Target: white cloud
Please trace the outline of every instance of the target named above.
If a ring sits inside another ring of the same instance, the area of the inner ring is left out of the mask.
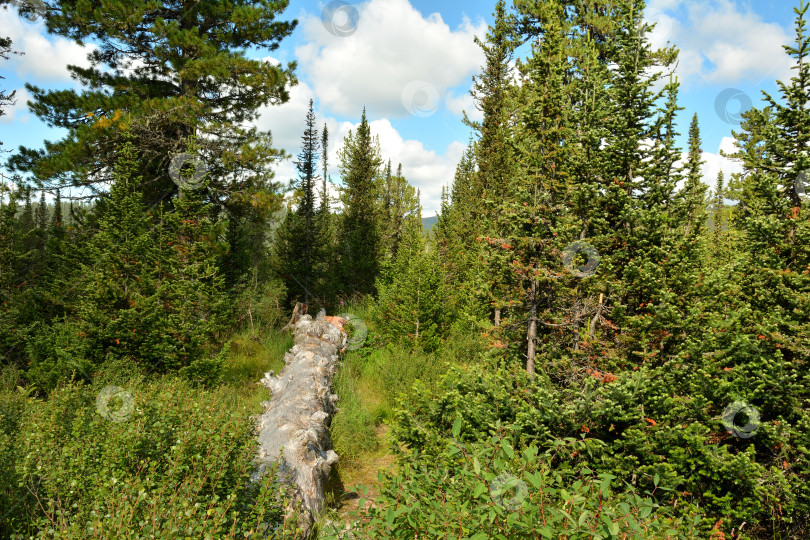
[[[483,53],[473,41],[475,35],[484,35],[487,25],[481,20],[475,25],[468,19],[455,30],[451,29],[437,12],[425,18],[406,0],[371,0],[358,6],[357,28],[354,32],[341,37],[327,31],[320,17],[305,14],[300,21],[308,43],[296,48],[296,55],[322,105],[335,114],[356,117],[364,105],[372,117],[404,116],[409,113],[403,105],[402,91],[413,81],[424,81],[434,86],[440,96],[447,96],[448,90],[461,84],[483,65]]]
[[[720,155],[721,150],[726,153],[733,153],[737,151],[732,137],[724,137],[721,141],[717,153],[704,152],[702,158],[705,162],[702,168],[703,176],[703,180],[713,191],[716,187],[716,183],[718,172],[722,170],[724,174],[726,185],[730,179],[732,174],[743,172],[743,167],[741,162],[735,161]]]
[[[451,184],[457,165],[467,145],[455,141],[450,143],[443,154],[427,149],[420,141],[404,139],[387,118],[369,121],[372,135],[379,137],[382,156],[385,161],[390,159],[394,170],[400,162],[403,168],[403,174],[409,182],[421,191],[424,216],[432,215],[440,208],[441,186]],[[285,105],[262,108],[256,124],[261,130],[271,130],[275,147],[283,148],[292,155],[299,153],[309,99],[314,96],[313,90],[307,83],[301,82],[290,90],[290,99]],[[334,182],[339,182],[338,161],[338,151],[349,131],[356,131],[360,123],[340,122],[334,118],[321,116],[316,102],[317,127],[320,133],[325,122],[330,132],[329,163],[329,175]],[[286,160],[276,165],[276,179],[283,182],[296,178],[297,174],[292,160]]]
[[[68,39],[48,35],[42,22],[29,23],[22,20],[14,9],[0,9],[0,25],[3,29],[3,35],[12,39],[12,50],[25,54],[12,56],[9,61],[20,78],[26,79],[35,78],[38,83],[56,82],[70,80],[70,75],[65,66],[70,65],[88,66],[87,54],[96,47],[92,45],[81,46]]]
[[[712,84],[720,83],[729,84],[746,81],[756,84],[765,80],[787,79],[791,76],[792,59],[784,52],[782,45],[792,41],[785,29],[778,24],[766,22],[756,13],[737,3],[726,0],[653,0],[649,5],[645,19],[658,24],[650,37],[654,46],[663,46],[668,40],[680,49],[679,75],[687,79],[699,77]]]
[[[9,124],[17,122],[27,123],[30,117],[26,103],[30,96],[24,87],[16,90],[15,98],[15,104],[4,109],[4,113],[0,118],[0,124]]]
[[[456,166],[467,146],[457,141],[453,141],[446,149],[443,155],[427,149],[419,141],[403,139],[387,119],[374,121],[370,123],[373,134],[379,135],[381,149],[384,159],[391,159],[393,168],[402,162],[403,174],[409,183],[420,190],[424,216],[434,215],[440,208],[442,186],[451,185],[454,175]]]
[[[483,113],[476,106],[472,95],[468,92],[463,93],[462,95],[458,96],[451,92],[448,95],[446,99],[446,105],[448,110],[452,113],[462,118],[465,111],[468,117],[468,118],[474,121],[483,121]]]

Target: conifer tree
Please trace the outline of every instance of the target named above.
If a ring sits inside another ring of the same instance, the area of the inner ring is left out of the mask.
[[[407,182],[402,172],[402,165],[398,164],[396,175],[392,174],[391,165],[389,160],[382,178],[382,184],[383,194],[381,202],[380,223],[382,228],[381,233],[383,256],[384,261],[395,261],[399,246],[402,240],[408,221],[414,220],[419,213],[419,199],[416,189]]]
[[[0,364],[22,363],[21,340],[25,334],[20,331],[19,294],[20,285],[22,281],[19,272],[19,258],[21,246],[21,238],[16,217],[19,208],[17,204],[17,194],[10,191],[7,202],[0,197],[0,307],[0,354],[3,360]]]
[[[275,254],[277,258],[278,272],[285,282],[289,296],[288,301],[299,300],[308,305],[311,293],[321,297],[319,270],[322,268],[321,261],[325,254],[324,243],[316,205],[316,178],[320,143],[315,123],[314,102],[310,100],[302,142],[302,150],[296,163],[299,176],[296,186],[298,195],[295,210],[288,212],[277,234],[275,245]]]
[[[714,191],[712,210],[713,229],[719,237],[724,225],[725,203],[725,178],[724,173],[721,169],[718,173],[716,181],[716,187]]]
[[[51,219],[51,227],[54,228],[59,227],[63,227],[63,214],[62,205],[61,190],[57,190],[56,192],[54,204],[54,212]]]
[[[147,366],[153,366],[163,361],[162,352],[144,346],[154,324],[160,324],[156,319],[157,306],[154,297],[157,285],[150,272],[159,262],[159,250],[150,234],[150,224],[146,218],[146,210],[136,186],[140,180],[137,176],[138,163],[133,145],[124,144],[115,171],[115,180],[110,189],[110,195],[98,220],[98,231],[88,243],[80,274],[84,277],[78,288],[78,301],[75,307],[75,317],[79,320],[77,333],[83,338],[84,350],[79,353],[95,364],[100,364],[109,357],[125,357],[138,358]]]
[[[23,190],[25,198],[24,206],[20,217],[19,224],[20,229],[23,234],[26,235],[35,228],[36,224],[34,214],[34,210],[31,199],[32,191],[30,186],[26,186]]]
[[[336,246],[337,242],[335,226],[335,220],[332,213],[329,191],[330,180],[328,174],[328,167],[329,131],[325,122],[321,135],[321,156],[323,173],[318,214],[318,230],[321,238],[323,250],[319,264],[319,271],[320,281],[319,290],[322,296],[322,302],[329,304],[333,301],[335,292],[339,288],[336,282],[338,263],[338,251]]]
[[[139,187],[142,179],[138,177],[139,164],[134,146],[127,142],[121,150],[109,199],[98,220],[98,230],[86,248],[86,258],[79,274],[82,278],[73,315],[83,340],[83,350],[76,353],[98,365],[111,358],[130,357],[149,370],[194,369],[205,358],[205,346],[216,339],[224,320],[223,282],[216,264],[216,257],[224,251],[216,239],[223,231],[210,220],[210,207],[202,201],[201,191],[187,191],[175,201],[175,212],[169,212],[166,204],[159,208],[156,226],[147,214]]]
[[[145,338],[142,346],[151,353],[159,353],[162,358],[153,368],[158,370],[177,369],[189,378],[203,383],[216,380],[221,366],[214,360],[210,359],[212,346],[217,344],[224,331],[228,330],[227,322],[231,313],[224,290],[224,281],[216,261],[226,248],[220,241],[224,224],[214,218],[212,205],[204,201],[204,189],[208,186],[204,185],[196,189],[183,189],[182,196],[173,202],[173,211],[162,214],[161,226],[154,234],[159,235],[156,242],[160,250],[158,262],[148,277],[156,283],[154,298],[157,302],[154,326]]]
[[[768,379],[768,391],[759,386],[750,389],[747,397],[760,403],[762,413],[775,417],[793,418],[795,422],[807,422],[802,412],[790,404],[806,398],[807,371],[800,366],[808,351],[807,345],[810,334],[808,311],[810,304],[810,218],[805,201],[798,195],[797,182],[810,168],[810,109],[810,39],[806,27],[809,4],[803,0],[796,9],[796,44],[783,47],[795,61],[793,77],[788,82],[778,81],[780,100],[765,93],[766,106],[762,109],[752,109],[745,114],[740,132],[735,132],[738,151],[732,157],[741,160],[746,172],[739,182],[740,201],[735,211],[735,227],[739,228],[742,238],[736,247],[742,254],[742,260],[737,262],[732,280],[739,289],[731,308],[741,314],[741,327],[737,331],[752,337],[735,355],[735,362],[746,362],[747,368],[758,373],[757,379]],[[810,472],[810,466],[803,464],[798,467]],[[800,496],[810,497],[806,490]]]
[[[32,111],[45,123],[68,130],[64,139],[46,143],[43,151],[22,147],[11,163],[16,170],[30,172],[41,185],[55,190],[63,184],[88,186],[103,194],[124,137],[131,141],[141,155],[144,197],[150,205],[177,187],[166,174],[172,159],[186,149],[190,136],[195,138],[219,196],[265,189],[273,174],[266,165],[282,154],[271,147],[270,135],[248,126],[261,106],[288,101],[288,85],[294,82],[294,64],[285,67],[246,57],[244,51],[254,46],[275,51],[282,39],[291,34],[297,23],[277,20],[288,1],[263,2],[240,0],[224,3],[212,0],[191,3],[138,0],[122,3],[90,4],[42,0],[44,19],[50,33],[83,43],[92,41],[97,48],[90,56],[90,67],[67,67],[82,89],[78,90],[48,90],[31,85],[26,86],[32,97]]]
[[[379,295],[378,308],[386,337],[394,341],[405,342],[427,351],[435,350],[440,344],[445,334],[448,320],[446,305],[446,292],[439,259],[435,250],[428,247],[423,234],[421,220],[412,219],[408,221],[400,248],[393,266],[389,271],[391,275],[378,280]]]
[[[478,133],[479,138],[475,146],[477,171],[474,176],[473,197],[470,201],[475,205],[471,214],[474,219],[472,223],[479,238],[496,236],[494,224],[499,203],[507,198],[513,162],[511,153],[509,125],[511,112],[510,99],[512,76],[510,63],[513,57],[514,46],[504,0],[500,0],[496,3],[493,22],[484,41],[476,37],[475,41],[484,52],[485,62],[482,75],[475,76],[471,93],[484,119],[480,122],[467,122]],[[500,326],[501,312],[505,305],[503,299],[505,286],[499,278],[505,271],[502,259],[485,248],[482,252],[487,273],[491,276],[486,289],[480,293],[491,307],[495,326]]]
[[[16,103],[15,99],[16,91],[11,91],[10,93],[4,89],[0,89],[0,117],[6,114],[5,110],[7,107]],[[12,42],[9,38],[0,36],[0,60],[8,60],[11,50]],[[6,77],[0,76],[0,82]],[[0,147],[4,144],[0,141]]]
[[[437,251],[444,269],[450,302],[457,317],[474,326],[489,310],[484,293],[488,288],[488,278],[484,264],[484,249],[473,226],[477,202],[473,196],[476,170],[474,144],[471,140],[456,169],[452,186],[449,192],[443,188],[442,204],[434,231]]]
[[[42,191],[40,195],[40,200],[38,205],[35,211],[35,225],[38,230],[44,231],[47,229],[48,217],[48,212],[46,200],[44,191]]]
[[[339,275],[341,283],[341,292],[346,295],[361,294],[373,294],[375,290],[375,281],[379,272],[381,242],[377,201],[378,189],[377,180],[382,163],[378,140],[372,136],[364,108],[360,124],[355,133],[349,132],[339,153],[340,167],[343,184],[341,195],[343,210],[338,240],[339,258]]]
[[[686,235],[695,235],[699,234],[706,218],[706,203],[705,205],[706,187],[702,180],[701,166],[704,162],[700,159],[702,154],[700,132],[697,115],[695,112],[689,131],[689,136],[687,161],[684,167],[686,173],[685,177],[686,181],[681,194],[682,202],[687,221],[686,226]]]

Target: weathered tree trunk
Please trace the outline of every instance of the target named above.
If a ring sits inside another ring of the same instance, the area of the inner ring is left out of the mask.
[[[329,392],[339,359],[339,352],[345,344],[347,335],[321,313],[315,321],[308,315],[302,315],[295,325],[295,344],[285,357],[286,366],[276,378],[271,371],[261,381],[271,392],[271,400],[263,402],[266,411],[258,416],[259,458],[263,467],[272,462],[279,462],[279,474],[282,480],[295,485],[295,496],[289,511],[301,511],[300,524],[307,532],[323,510],[324,486],[329,477],[331,469],[339,459],[333,448],[328,428],[336,411],[337,396]]]
[[[526,369],[533,380],[535,373],[536,341],[537,341],[537,309],[538,301],[537,280],[532,280],[530,296],[530,315],[527,333],[527,360]]]

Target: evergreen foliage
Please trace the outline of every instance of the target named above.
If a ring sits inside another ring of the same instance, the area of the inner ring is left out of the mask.
[[[380,228],[378,220],[378,177],[382,163],[378,140],[372,136],[364,108],[359,127],[355,132],[350,131],[343,141],[343,146],[339,152],[340,170],[344,186],[340,193],[343,210],[338,236],[339,267],[337,272],[340,279],[340,294],[347,296],[357,293],[362,294],[373,294],[375,290],[375,281],[379,272],[381,247]]]
[[[421,219],[417,219],[408,224],[394,264],[389,271],[390,275],[384,277],[378,282],[379,306],[379,317],[385,329],[385,336],[392,341],[405,342],[426,351],[432,351],[437,348],[446,334],[449,315],[446,303],[446,292],[438,257],[435,250],[429,248],[423,235]]]
[[[310,101],[287,212],[271,169],[277,157],[268,135],[247,127],[260,106],[286,101],[294,70],[245,57],[248,47],[275,48],[296,24],[277,20],[288,2],[139,2],[45,2],[48,31],[97,46],[88,68],[70,67],[80,90],[44,90],[29,85],[35,115],[68,132],[43,150],[21,149],[10,163],[31,177],[0,193],[0,535],[86,537],[127,536],[135,525],[156,536],[171,518],[174,534],[234,538],[261,534],[262,519],[284,522],[272,482],[245,488],[254,447],[248,407],[230,412],[231,403],[264,399],[254,388],[233,394],[226,387],[246,377],[254,381],[271,366],[264,358],[233,366],[247,350],[284,351],[286,338],[266,348],[267,333],[297,300],[338,314],[357,309],[370,328],[362,349],[350,351],[335,384],[343,404],[332,425],[337,447],[356,465],[366,447],[380,450],[379,425],[388,422],[397,465],[379,476],[377,505],[354,514],[351,534],[373,537],[541,538],[802,538],[810,536],[810,394],[810,220],[805,192],[810,169],[810,47],[805,0],[796,9],[795,42],[784,48],[795,63],[793,76],[748,113],[734,136],[743,174],[719,174],[714,191],[707,197],[700,117],[692,115],[685,149],[679,148],[677,50],[652,48],[642,0],[497,0],[487,36],[477,40],[485,60],[471,90],[482,121],[466,121],[474,133],[443,196],[433,238],[423,233],[419,191],[381,150],[365,112],[338,150],[339,200],[330,200],[329,129],[317,130],[314,99]],[[118,381],[139,387],[145,396],[128,423],[112,426],[91,407],[103,385]],[[203,157],[207,171],[200,184],[170,178],[168,163],[180,153]],[[0,59],[8,59],[11,43],[0,38]],[[0,91],[0,114],[14,95]],[[521,500],[503,505],[504,488]],[[325,537],[345,537],[348,531],[331,528]],[[225,402],[213,412],[199,403]]]

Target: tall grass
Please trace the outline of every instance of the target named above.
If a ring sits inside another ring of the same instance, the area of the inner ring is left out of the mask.
[[[226,345],[225,362],[223,368],[222,383],[232,385],[237,385],[260,381],[265,372],[272,370],[278,373],[284,366],[284,355],[293,345],[294,337],[292,333],[275,330],[270,330],[260,339],[251,338],[249,333],[239,334],[231,339]]]
[[[368,328],[368,336],[362,348],[347,353],[335,379],[334,388],[339,398],[339,411],[332,422],[331,433],[336,452],[340,456],[342,468],[358,467],[366,455],[377,451],[381,442],[377,435],[378,427],[392,419],[400,397],[411,390],[414,383],[419,379],[428,388],[433,388],[447,369],[448,364],[458,365],[476,362],[484,351],[478,336],[462,331],[453,332],[437,351],[430,354],[401,345],[382,343],[376,331],[373,306],[369,304],[356,304],[345,310],[363,319]]]

